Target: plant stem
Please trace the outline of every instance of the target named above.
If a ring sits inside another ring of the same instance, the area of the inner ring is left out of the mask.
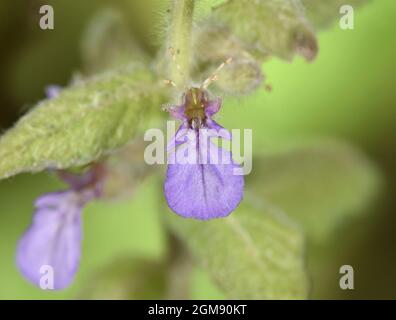
[[[169,78],[176,83],[179,88],[185,87],[190,78],[191,48],[191,37],[195,0],[174,0],[173,4],[168,41],[168,49],[172,50],[174,55],[174,60],[169,65]]]

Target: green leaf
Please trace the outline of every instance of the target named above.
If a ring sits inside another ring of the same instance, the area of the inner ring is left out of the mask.
[[[194,300],[225,300],[224,294],[223,294],[210,278],[209,274],[201,268],[195,267],[192,272],[191,291],[191,298]]]
[[[346,5],[350,5],[355,9],[359,6],[369,1],[367,0],[347,0],[349,1],[341,0],[328,0],[324,1],[312,0],[301,0],[306,9],[307,16],[316,28],[321,29],[327,27],[335,20],[341,18],[340,11],[341,6]]]
[[[227,298],[234,299],[298,299],[307,297],[308,284],[304,266],[304,243],[300,232],[285,217],[276,210],[269,207],[259,211],[243,202],[238,209],[227,218],[205,221],[181,218],[173,213],[166,213],[166,220],[177,236],[185,243],[195,259],[210,275],[215,284],[222,290]]]
[[[101,71],[122,65],[131,61],[146,61],[147,59],[143,51],[138,45],[131,31],[126,18],[121,11],[111,7],[101,10],[91,19],[83,35],[82,44],[82,55],[84,70],[89,74],[94,74]]]
[[[154,77],[146,67],[137,65],[129,65],[119,70],[107,72],[99,76],[78,83],[64,90],[58,98],[41,102],[0,139],[0,179],[9,177],[16,174],[27,171],[34,172],[49,168],[60,169],[83,165],[92,162],[122,146],[132,139],[139,130],[145,127],[154,114],[159,114],[160,106],[163,102],[161,94],[161,87],[155,82]]]
[[[196,1],[196,8],[194,14],[194,20],[202,20],[209,16],[212,10],[216,7],[226,2],[228,0],[198,0],[200,1]]]
[[[310,24],[304,14],[304,9],[299,0],[229,0],[225,4],[221,5],[214,10],[214,21],[225,23],[239,39],[245,43],[251,51],[255,51],[261,55],[275,55],[287,60],[291,60],[295,54],[300,54],[308,60],[312,60],[316,56],[317,50],[317,44],[315,36]]]
[[[151,175],[158,172],[158,166],[148,165],[144,160],[144,151],[147,144],[144,140],[143,136],[139,135],[135,138],[124,147],[119,150],[106,160],[106,178],[103,183],[101,198],[108,200],[121,200],[130,199],[139,188],[142,183]]]
[[[219,79],[216,83],[217,88],[219,88],[223,94],[239,96],[237,95],[246,95],[251,93],[261,85],[263,81],[264,77],[259,64],[255,61],[250,59],[244,58],[234,59],[231,64],[222,70]]]
[[[194,36],[194,60],[196,64],[196,69],[194,73],[197,75],[196,79],[205,79],[217,69],[221,63],[231,58],[233,60],[227,66],[220,71],[218,79],[215,83],[215,89],[218,89],[220,95],[233,95],[237,96],[249,94],[261,85],[265,77],[261,69],[261,63],[248,53],[238,39],[230,33],[228,29],[217,24],[209,23],[197,30]],[[205,46],[201,45],[205,42]]]
[[[321,142],[298,147],[293,147],[275,154],[258,157],[253,160],[253,171],[247,178],[246,185],[251,195],[249,199],[258,204],[264,205],[269,202],[284,210],[290,217],[300,223],[309,237],[318,240],[324,239],[336,229],[337,225],[343,222],[349,217],[361,213],[366,206],[371,202],[379,190],[380,180],[378,171],[363,155],[351,146],[335,142]]]
[[[166,267],[164,264],[152,259],[138,258],[124,258],[114,261],[100,270],[92,271],[91,277],[82,285],[83,289],[77,296],[81,299],[90,299],[94,300],[107,299],[125,300],[138,299],[164,299],[166,296],[166,288],[167,280]]]

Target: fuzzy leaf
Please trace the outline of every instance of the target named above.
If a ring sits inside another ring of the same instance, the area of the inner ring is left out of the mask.
[[[198,20],[198,21],[203,19],[210,15],[211,11],[216,7],[226,2],[228,0],[198,0],[200,1],[196,1],[195,7],[196,5],[194,16],[194,20]]]
[[[200,79],[204,79],[216,69],[222,63],[232,57],[232,62],[220,71],[218,79],[214,84],[219,91],[219,95],[233,95],[237,96],[249,94],[261,85],[265,77],[261,69],[261,64],[250,54],[245,49],[237,38],[231,34],[226,27],[211,23],[201,28],[195,33],[194,42],[194,59],[196,62],[196,68],[195,73],[198,74]],[[200,45],[205,42],[205,46]]]
[[[228,95],[246,95],[250,93],[256,89],[262,84],[264,77],[260,66],[256,61],[245,58],[246,59],[234,59],[230,65],[226,68],[222,70],[221,75],[215,85],[224,93]]]
[[[166,213],[167,221],[177,236],[185,243],[195,259],[210,275],[215,284],[222,290],[227,298],[234,299],[297,299],[306,298],[308,285],[304,265],[303,239],[300,232],[283,215],[279,215],[273,208],[266,208],[261,212],[243,202],[238,209],[227,218],[205,221],[206,222],[182,218],[172,213]]]
[[[198,61],[201,64],[213,64],[215,68],[222,62],[223,62],[229,58],[246,58],[253,59],[253,57],[248,53],[246,51],[240,40],[233,35],[228,28],[224,27],[212,22],[213,23],[207,23],[195,31],[193,41],[195,50],[194,51],[194,59]],[[201,45],[205,42],[205,46]]]
[[[291,60],[295,54],[300,54],[308,60],[312,60],[316,56],[317,50],[317,44],[316,39],[310,24],[304,14],[304,9],[299,0],[229,0],[214,10],[214,20],[226,24],[240,40],[250,47],[250,50],[258,52],[261,55],[276,55],[284,59]]]
[[[326,27],[330,25],[335,19],[341,18],[340,11],[341,6],[345,5],[349,5],[355,8],[369,1],[367,0],[347,0],[349,1],[341,0],[328,0],[324,1],[312,0],[301,0],[306,9],[306,14],[309,19],[316,28],[321,29]]]
[[[94,74],[98,72],[122,65],[131,61],[143,61],[147,60],[143,51],[137,44],[127,23],[126,19],[120,11],[112,7],[101,10],[91,19],[83,35],[82,44],[82,55],[84,70],[89,74]]]
[[[142,66],[130,65],[121,70],[113,71],[82,81],[63,91],[58,98],[40,102],[36,108],[20,119],[18,123],[0,138],[0,178],[6,178],[19,173],[28,171],[34,172],[49,168],[60,169],[83,165],[98,159],[102,156],[125,144],[134,137],[140,125],[144,126],[149,118],[148,113],[158,111],[161,103],[160,89],[156,84],[152,74]]]
[[[249,199],[259,205],[264,205],[269,202],[284,210],[293,219],[299,222],[309,237],[316,239],[324,238],[334,231],[337,225],[352,215],[360,213],[373,198],[379,189],[380,181],[376,168],[361,154],[353,148],[347,145],[334,142],[321,143],[296,147],[271,155],[259,157],[253,160],[254,166],[252,173],[247,178],[248,191],[254,195]]]

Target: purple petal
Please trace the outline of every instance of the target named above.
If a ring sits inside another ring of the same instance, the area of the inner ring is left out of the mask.
[[[51,99],[55,98],[59,96],[60,92],[62,89],[62,87],[55,85],[51,85],[46,87],[45,91],[47,98]]]
[[[220,110],[222,102],[221,98],[217,98],[217,99],[209,101],[206,106],[205,109],[207,117],[209,118],[215,114]]]
[[[235,169],[240,166],[233,163],[231,153],[215,145],[206,139],[209,138],[199,134],[199,129],[197,141],[200,143],[195,142],[195,147],[199,146],[197,153],[199,156],[196,163],[192,164],[188,163],[184,164],[177,163],[168,165],[167,174],[164,189],[165,197],[170,208],[176,213],[184,217],[204,220],[215,218],[224,217],[231,213],[238,205],[243,197],[244,178],[240,175],[235,175]],[[179,148],[176,152],[176,157],[178,160],[178,153],[185,152],[184,148]]]
[[[178,106],[176,105],[171,105],[173,106],[169,106],[166,108],[170,115],[176,119],[185,120],[185,118],[186,118],[184,113],[185,111],[185,106],[183,105]]]
[[[53,192],[45,194],[39,197],[35,202],[35,207],[38,209],[44,207],[57,207],[59,204],[59,199],[62,198],[65,193],[65,191],[61,191],[57,192]]]
[[[17,253],[17,263],[20,270],[25,277],[30,281],[40,287],[44,277],[43,268],[52,267],[53,273],[53,289],[62,289],[68,286],[73,279],[79,265],[80,255],[81,233],[81,208],[76,200],[77,194],[67,190],[66,192],[53,194],[53,197],[46,195],[36,202],[40,205],[34,216],[32,225],[19,241]],[[54,199],[58,199],[57,205]]]
[[[100,197],[102,193],[103,189],[103,182],[105,178],[106,174],[106,169],[103,165],[97,164],[84,173],[78,174],[65,171],[58,171],[58,175],[63,181],[69,185],[72,190],[77,191],[81,195],[81,199],[84,203],[88,202],[94,198]]]
[[[220,125],[215,121],[214,120],[209,118],[208,120],[207,118],[207,127],[216,131],[217,133],[216,137],[217,136],[223,138],[227,140],[231,140],[231,135],[230,131],[226,129]]]
[[[167,151],[169,152],[171,151],[181,144],[185,142],[185,139],[188,132],[187,127],[187,126],[184,122],[179,128],[176,133],[174,137],[168,142],[167,147]]]

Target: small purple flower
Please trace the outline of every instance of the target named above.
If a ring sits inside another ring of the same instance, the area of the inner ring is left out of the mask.
[[[50,85],[45,88],[45,91],[47,98],[52,99],[58,97],[62,89],[62,87],[57,85]]]
[[[38,198],[35,203],[35,212],[32,224],[19,241],[17,252],[17,264],[22,274],[30,281],[41,288],[44,268],[52,267],[53,273],[53,289],[59,290],[68,286],[73,279],[79,265],[81,246],[81,213],[84,206],[90,201],[100,196],[102,171],[98,166],[82,175],[77,175],[64,172],[59,173],[62,179],[70,185],[70,189],[65,191],[49,193]]]
[[[81,215],[83,207],[91,200],[100,196],[101,190],[101,182],[104,175],[103,166],[97,165],[82,175],[73,174],[62,171],[58,172],[59,176],[71,187],[67,190],[45,194],[38,198],[35,203],[35,211],[32,224],[19,241],[17,251],[17,264],[22,274],[30,281],[36,285],[42,287],[43,274],[51,267],[53,279],[48,289],[63,289],[71,283],[78,268],[81,251]],[[46,87],[46,96],[50,99],[56,98],[62,89],[60,86],[53,85]]]
[[[244,180],[243,176],[235,173],[239,166],[233,162],[231,152],[219,147],[209,139],[216,138],[231,139],[231,134],[211,118],[218,112],[221,106],[221,99],[209,100],[207,91],[200,88],[190,88],[184,96],[183,105],[171,107],[169,111],[172,116],[183,121],[175,136],[168,144],[168,150],[173,151],[174,161],[168,165],[167,173],[164,188],[165,197],[170,208],[176,213],[184,217],[204,220],[208,219],[224,217],[230,214],[238,205],[243,197]],[[186,150],[189,154],[188,161],[179,161],[186,158]],[[195,161],[190,161],[192,156]]]

